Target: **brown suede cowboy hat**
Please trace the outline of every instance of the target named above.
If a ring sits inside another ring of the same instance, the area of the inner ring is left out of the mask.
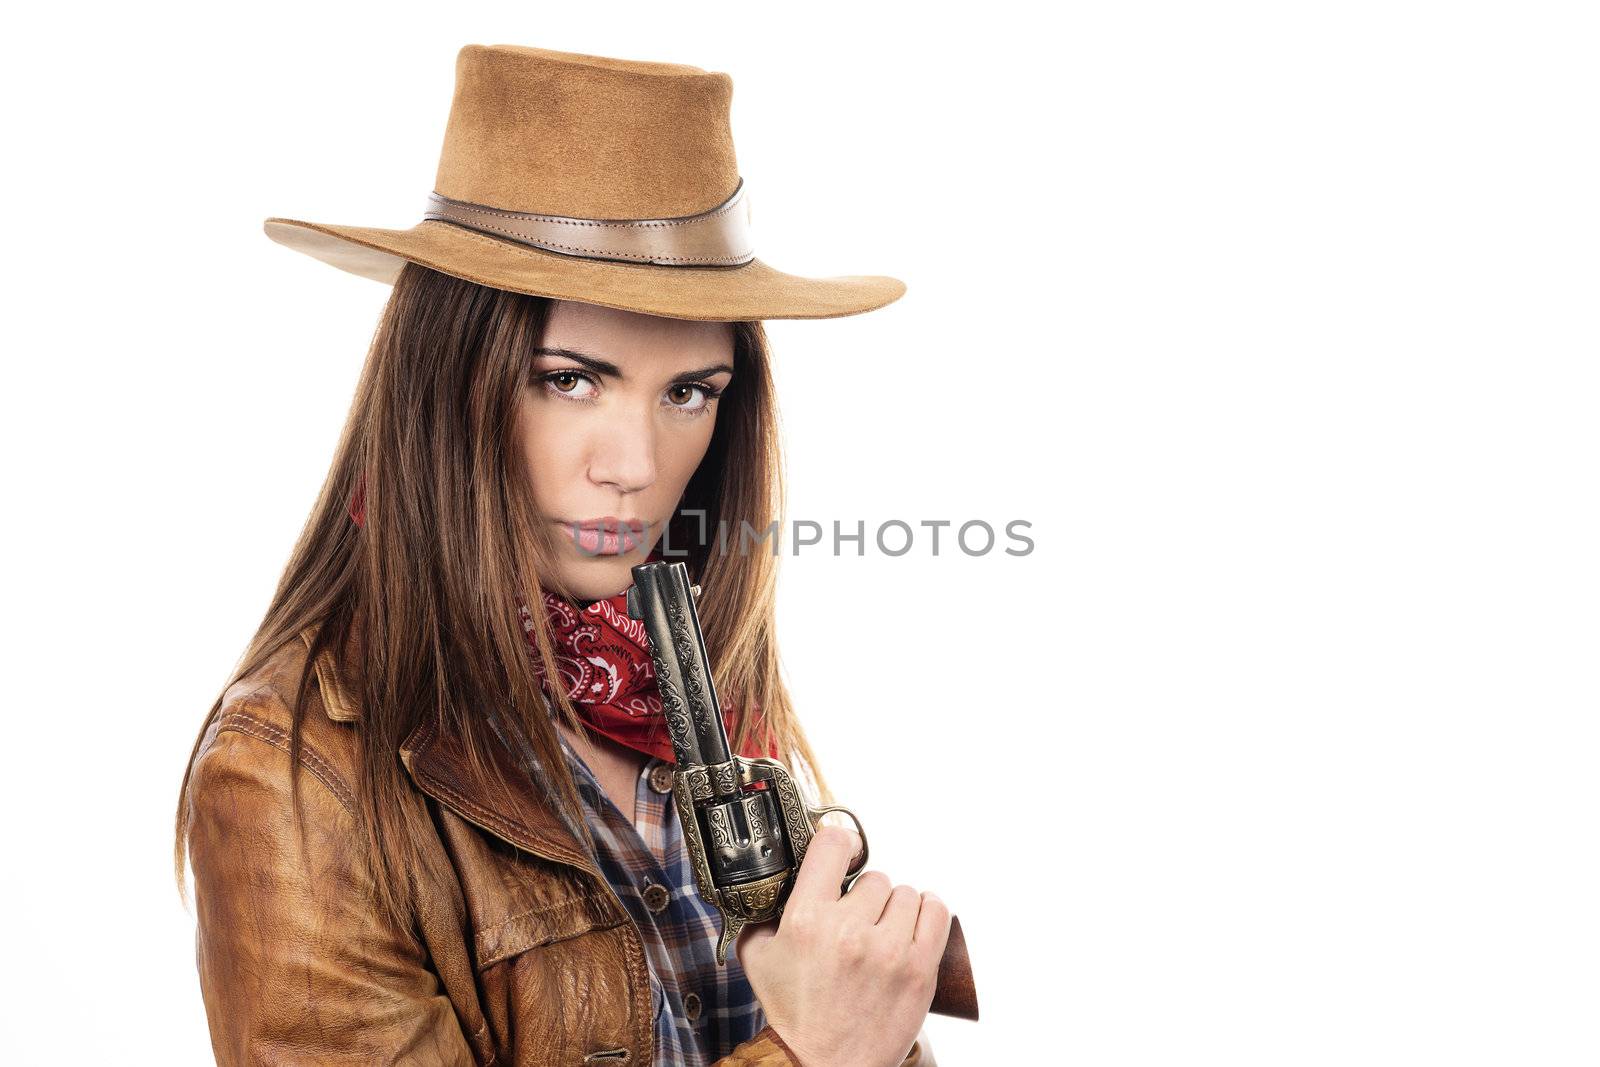
[[[732,83],[729,75],[685,65],[619,59],[512,45],[467,45],[458,52],[454,95],[435,183],[422,220],[409,229],[385,229],[269,217],[263,227],[273,240],[355,274],[392,284],[406,260],[486,286],[676,318],[707,320],[811,319],[852,315],[884,307],[905,293],[904,282],[887,276],[808,277],[784,273],[753,257],[748,196],[737,166],[729,122]]]

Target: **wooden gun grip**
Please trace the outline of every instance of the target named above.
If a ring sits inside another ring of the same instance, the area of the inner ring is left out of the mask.
[[[948,942],[940,961],[930,1013],[977,1021],[979,1014],[976,991],[966,945],[958,917],[952,914]]]

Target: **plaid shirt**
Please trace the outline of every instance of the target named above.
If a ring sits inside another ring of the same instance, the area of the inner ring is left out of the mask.
[[[655,1015],[655,1067],[707,1067],[756,1034],[767,1020],[730,944],[726,965],[717,965],[714,950],[721,930],[721,915],[698,895],[671,790],[672,764],[650,757],[634,788],[637,823],[630,822],[604,792],[589,767],[558,732],[585,807],[585,816],[597,846],[599,866],[642,933],[649,965]]]

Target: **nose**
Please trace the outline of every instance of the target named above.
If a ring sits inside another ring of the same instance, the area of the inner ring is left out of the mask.
[[[625,494],[643,491],[653,484],[657,476],[655,429],[653,419],[647,414],[622,416],[606,420],[605,428],[594,440],[589,452],[588,477],[593,484]]]

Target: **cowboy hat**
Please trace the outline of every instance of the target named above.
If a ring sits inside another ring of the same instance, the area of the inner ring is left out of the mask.
[[[729,122],[731,77],[681,64],[627,60],[513,45],[466,45],[457,54],[455,89],[435,183],[422,220],[408,229],[384,229],[272,217],[263,226],[272,240],[349,272],[392,284],[406,261],[495,288],[684,319],[715,320],[808,319],[852,315],[884,307],[905,293],[904,282],[887,276],[809,277],[784,273],[755,258],[751,244],[749,197],[736,163]]]

